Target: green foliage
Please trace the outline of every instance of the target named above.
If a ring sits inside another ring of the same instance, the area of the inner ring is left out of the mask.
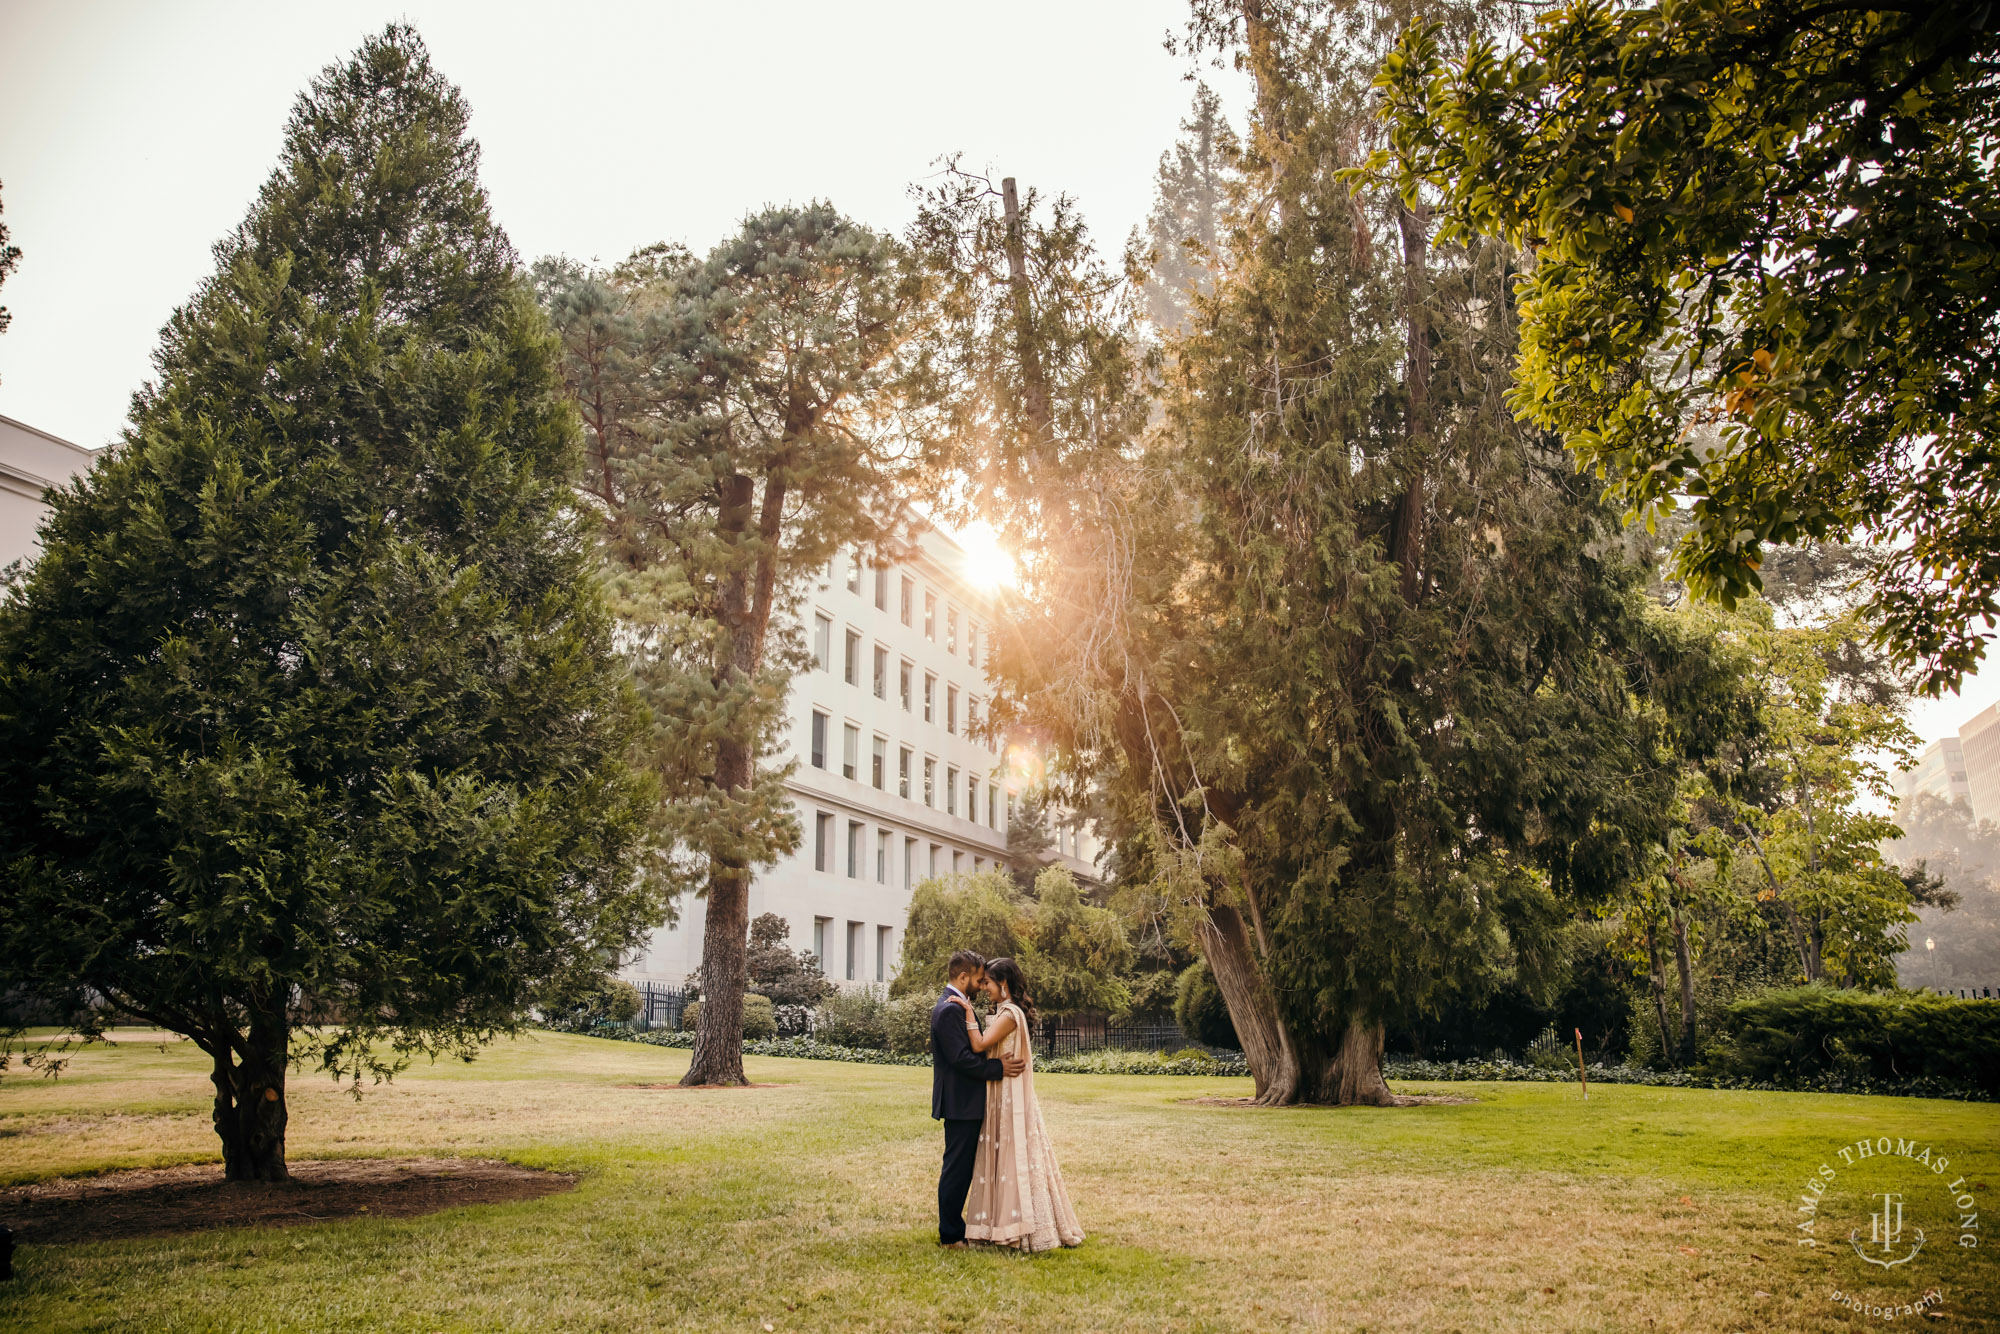
[[[1958,999],[1922,993],[1866,993],[1810,986],[1765,992],[1730,1005],[1724,1021],[1724,1039],[1712,1062],[1720,1073],[1753,1080],[1794,1081],[1830,1077],[1879,1082],[1921,1078],[1982,1089],[1988,1096],[2000,1096],[2000,1001]]]
[[[891,995],[936,997],[946,985],[948,959],[955,951],[966,948],[987,957],[1019,957],[1021,944],[1020,928],[1028,908],[1009,876],[997,869],[966,876],[933,877],[920,882],[912,892],[898,973],[891,986]]]
[[[743,1022],[745,1039],[775,1039],[777,1032],[775,1008],[769,998],[755,993],[747,993],[743,1001]],[[683,1032],[694,1033],[698,1028],[701,1003],[697,1001],[687,1005],[682,1012],[681,1025]]]
[[[888,1014],[889,1004],[880,986],[872,984],[852,989],[835,989],[819,1004],[813,1036],[818,1040],[838,1045],[861,1048],[881,1049],[889,1047]]]
[[[1178,975],[1170,969],[1157,968],[1138,972],[1126,979],[1130,998],[1120,1018],[1170,1016],[1176,1011],[1179,983]]]
[[[1179,975],[1173,1009],[1174,1019],[1181,1032],[1191,1040],[1215,1047],[1237,1048],[1240,1043],[1224,999],[1206,962],[1198,959]]]
[[[0,219],[0,284],[4,284],[6,280],[17,268],[21,255],[19,247],[10,244],[9,231],[4,221]],[[5,306],[0,306],[0,333],[5,333],[11,324],[12,315]]]
[[[915,992],[892,999],[887,1003],[883,1018],[883,1026],[888,1050],[901,1055],[923,1055],[929,1052],[930,1018],[935,996]]]
[[[836,989],[825,976],[819,959],[809,950],[791,951],[788,946],[790,929],[786,919],[766,912],[751,922],[746,957],[746,973],[751,990],[767,997],[776,1005],[814,1006]]]
[[[1023,898],[1009,876],[998,870],[926,880],[912,894],[900,968],[890,994],[935,997],[945,985],[949,956],[959,949],[971,949],[987,958],[1012,957],[1021,965],[1032,988],[1038,1013],[1050,1016],[1090,1012],[1118,1013],[1128,1007],[1130,994],[1119,973],[1128,967],[1133,953],[1117,913],[1083,904],[1072,876],[1062,868],[1047,868],[1036,878],[1036,899]]]
[[[1759,565],[1767,547],[1868,531],[1883,557],[1870,574],[1882,635],[1936,694],[1979,662],[2000,597],[2000,472],[1991,449],[2000,418],[1992,328],[2000,313],[2000,215],[1990,151],[2000,127],[2000,31],[1958,6],[1875,8],[1783,0],[1700,0],[1652,5],[1572,0],[1541,11],[1519,44],[1478,36],[1448,59],[1436,26],[1415,26],[1381,70],[1405,192],[1440,189],[1456,226],[1507,238],[1535,253],[1520,290],[1521,355],[1510,407],[1562,438],[1584,466],[1610,475],[1619,498],[1644,513],[1691,499],[1693,523],[1679,551],[1679,569],[1695,589],[1730,604],[1761,587]]]
[[[392,27],[316,79],[287,122],[283,159],[241,225],[216,247],[217,271],[170,320],[121,447],[70,490],[54,493],[41,560],[0,610],[0,826],[9,892],[0,902],[0,987],[84,987],[201,1045],[217,1063],[217,1112],[231,1174],[282,1175],[284,1065],[301,1053],[338,1072],[388,1074],[413,1052],[463,1054],[521,1020],[542,980],[628,948],[664,911],[654,874],[639,862],[652,795],[624,759],[642,718],[613,647],[586,522],[575,506],[577,426],[557,369],[558,349],[487,209],[465,104],[408,28]]]
[[[587,1033],[606,1026],[629,1024],[640,1012],[643,1002],[637,989],[630,983],[606,974],[597,974],[581,981],[558,987],[545,994],[537,1005],[543,1026],[560,1031]]]

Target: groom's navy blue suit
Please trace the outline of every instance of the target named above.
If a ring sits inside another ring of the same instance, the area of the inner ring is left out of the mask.
[[[933,1009],[930,1029],[934,1071],[932,1116],[944,1122],[946,1140],[938,1189],[940,1241],[947,1244],[965,1240],[963,1211],[974,1169],[979,1136],[985,1114],[987,1082],[1003,1079],[1004,1069],[1000,1060],[983,1057],[972,1048],[966,1029],[966,1013],[951,998],[954,989],[947,989]]]

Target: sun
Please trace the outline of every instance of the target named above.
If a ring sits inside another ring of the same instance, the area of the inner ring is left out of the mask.
[[[1001,545],[991,524],[984,520],[976,520],[959,534],[959,542],[965,557],[964,575],[971,585],[983,592],[990,593],[1014,586],[1016,575],[1014,557]]]

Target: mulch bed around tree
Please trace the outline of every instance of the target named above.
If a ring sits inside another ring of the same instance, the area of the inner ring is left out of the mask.
[[[1480,1100],[1473,1097],[1450,1095],[1392,1095],[1392,1105],[1398,1107],[1475,1104]],[[1253,1098],[1232,1098],[1202,1097],[1180,1100],[1183,1105],[1230,1108],[1254,1108],[1259,1106]],[[1334,1110],[1324,1104],[1290,1104],[1265,1110]]]
[[[219,1163],[113,1172],[97,1176],[55,1179],[0,1190],[0,1222],[13,1228],[17,1242],[28,1245],[52,1245],[249,1226],[287,1226],[354,1218],[407,1218],[456,1207],[536,1198],[573,1189],[578,1177],[495,1160],[426,1157],[422,1158],[295,1161],[288,1165],[294,1179],[284,1183],[228,1182]]]
[[[619,1085],[620,1088],[642,1090],[675,1090],[686,1089],[696,1091],[743,1089],[761,1089],[787,1087],[793,1086],[786,1083],[705,1084],[688,1086],[676,1083],[633,1083]]]

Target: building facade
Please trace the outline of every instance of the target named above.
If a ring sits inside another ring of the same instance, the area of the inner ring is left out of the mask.
[[[1976,819],[2000,822],[2000,703],[1981,711],[1960,729],[1958,740],[1961,746],[1967,798]]]
[[[0,415],[0,568],[22,557],[32,559],[39,550],[37,530],[47,510],[42,498],[45,489],[67,485],[77,476],[91,469],[94,452]]]
[[[907,560],[878,566],[849,553],[838,558],[800,608],[814,663],[795,679],[787,704],[786,757],[798,761],[788,789],[803,835],[799,850],[751,880],[749,916],[775,912],[789,923],[792,948],[813,950],[829,977],[843,984],[885,983],[896,975],[911,889],[929,877],[1006,867],[1008,826],[1033,774],[1020,755],[982,731],[991,691],[986,672],[991,646],[991,599],[968,578],[964,552],[935,530],[924,532]],[[681,901],[677,922],[660,928],[622,971],[627,978],[677,985],[700,964],[706,902],[692,897]],[[1079,875],[1093,876],[1097,847],[1087,831],[1059,831],[1061,862]]]
[[[1904,809],[1920,794],[1928,793],[1948,802],[1971,799],[1963,747],[1959,736],[1951,736],[1932,743],[1925,750],[1911,769],[1899,771],[1895,776],[1894,784],[1899,801],[1899,810]]]

